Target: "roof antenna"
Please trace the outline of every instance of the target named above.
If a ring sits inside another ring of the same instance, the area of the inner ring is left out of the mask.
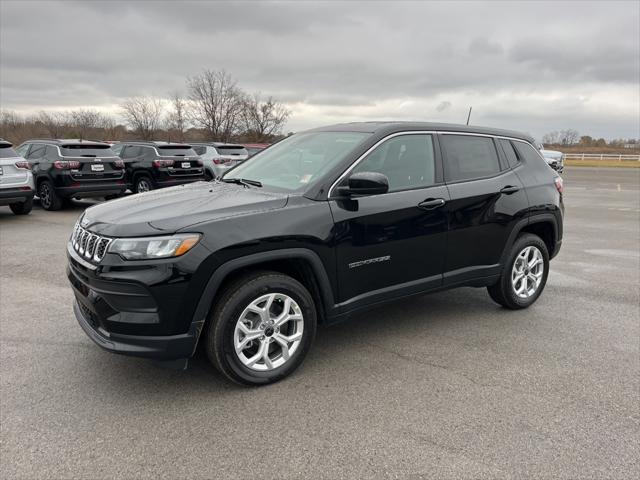
[[[469,123],[472,110],[472,106],[470,106],[467,118],[466,124],[468,127]]]

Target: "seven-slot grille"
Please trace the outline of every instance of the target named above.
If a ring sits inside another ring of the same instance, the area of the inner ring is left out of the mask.
[[[104,256],[111,239],[99,236],[81,227],[78,223],[74,229],[70,240],[73,248],[82,256],[95,262],[100,262]]]

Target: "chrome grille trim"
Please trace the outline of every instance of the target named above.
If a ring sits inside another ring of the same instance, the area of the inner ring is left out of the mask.
[[[103,259],[112,240],[112,239],[95,234],[81,227],[78,221],[73,231],[70,239],[71,247],[83,257],[95,263],[99,263]]]

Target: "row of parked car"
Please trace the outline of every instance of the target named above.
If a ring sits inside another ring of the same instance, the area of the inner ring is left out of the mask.
[[[34,196],[39,197],[41,205],[45,210],[59,210],[73,198],[103,197],[107,199],[115,198],[130,190],[135,193],[144,192],[159,188],[218,178],[228,170],[269,145],[263,144],[242,145],[219,143],[194,143],[190,144],[148,141],[137,141],[108,143],[82,140],[34,139],[25,142],[15,149],[11,143],[0,140],[0,205],[8,205],[16,215],[27,214],[31,211]]]

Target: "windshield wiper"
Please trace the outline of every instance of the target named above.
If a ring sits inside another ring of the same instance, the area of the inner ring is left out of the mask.
[[[262,183],[258,181],[254,180],[247,179],[241,178],[222,178],[221,181],[227,183],[231,183],[240,184],[245,186],[249,186],[262,187]]]

